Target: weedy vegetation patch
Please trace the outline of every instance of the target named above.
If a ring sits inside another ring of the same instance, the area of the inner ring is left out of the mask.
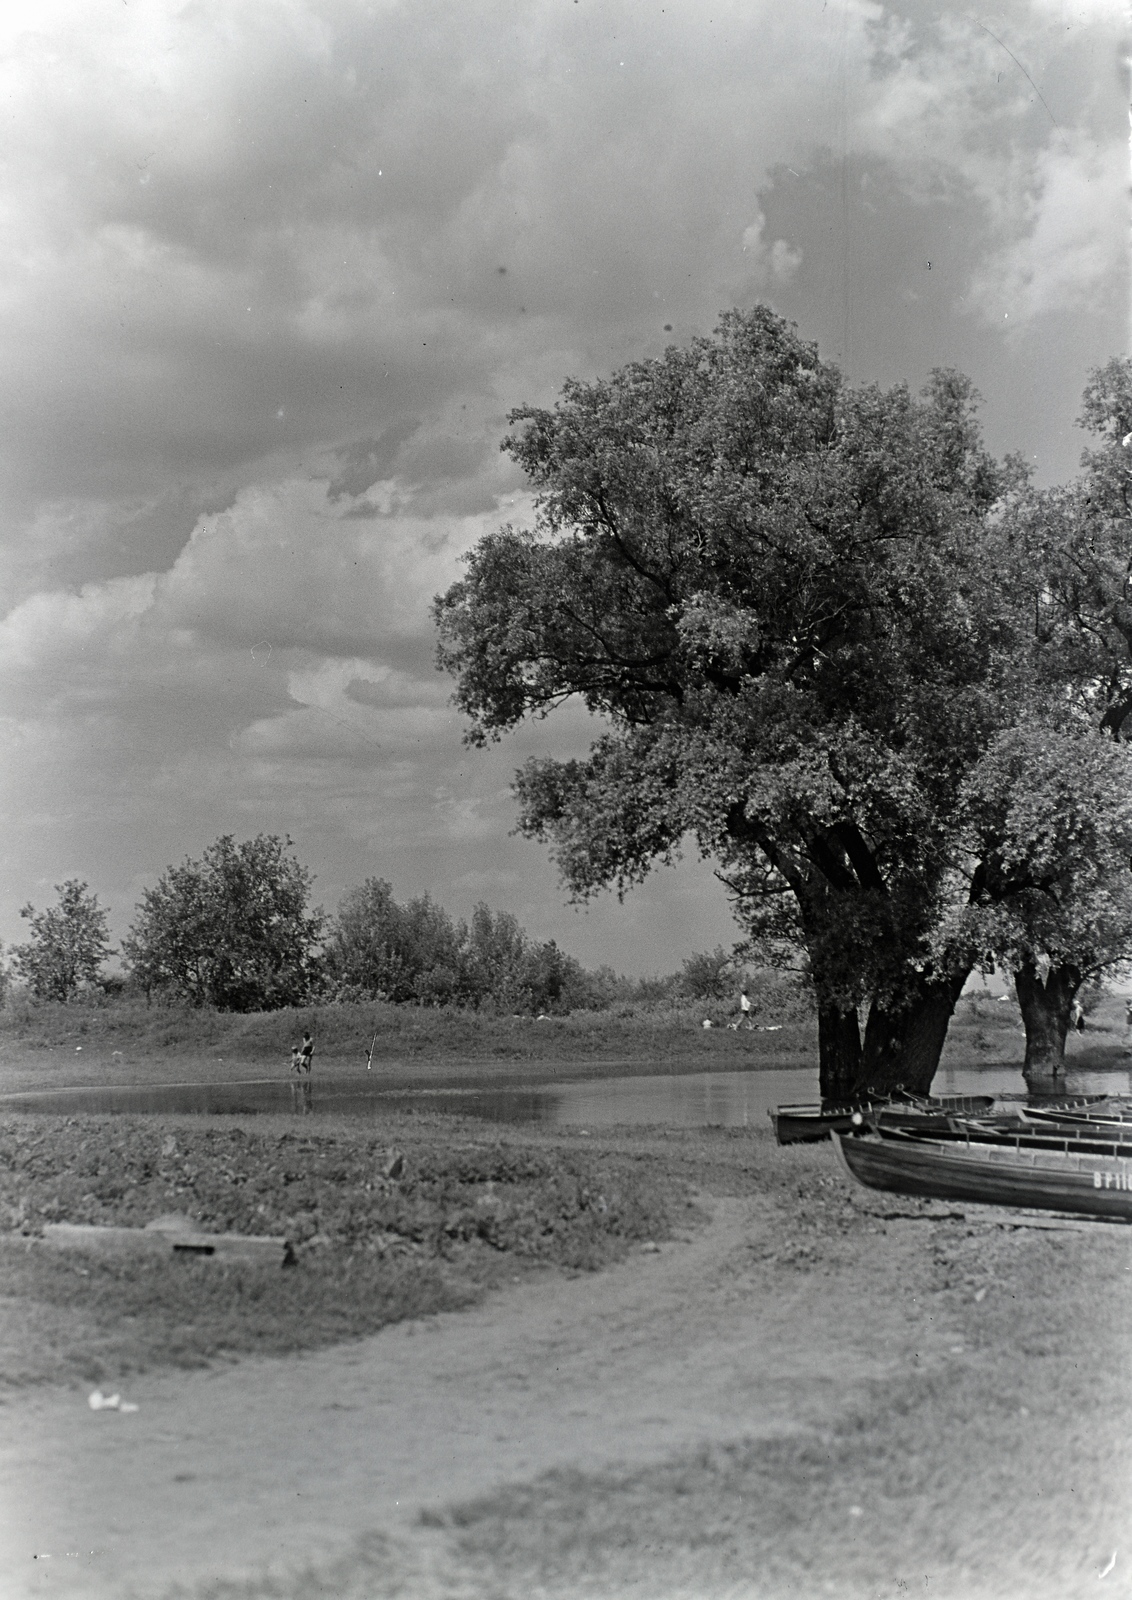
[[[0,1119],[0,1253],[3,1259],[2,1338],[8,1383],[67,1378],[94,1380],[157,1365],[193,1365],[224,1354],[293,1352],[368,1334],[393,1321],[466,1305],[492,1282],[541,1266],[589,1271],[619,1258],[636,1243],[670,1237],[674,1220],[689,1216],[688,1182],[657,1164],[622,1154],[462,1137],[437,1119],[404,1117],[381,1133],[342,1125],[312,1133],[269,1117],[245,1126],[183,1118],[26,1116]],[[276,1235],[292,1243],[293,1264],[286,1267],[169,1258],[112,1260],[86,1250],[49,1251],[41,1242],[45,1222],[141,1227],[168,1213],[180,1213],[205,1232]]]

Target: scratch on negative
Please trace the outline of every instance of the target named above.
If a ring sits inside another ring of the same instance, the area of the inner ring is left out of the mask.
[[[1025,67],[1004,42],[978,18],[974,18],[975,23],[994,40],[1010,57],[1030,84],[1054,126],[1057,130],[1067,154],[1072,155],[1067,139],[1040,90]]]

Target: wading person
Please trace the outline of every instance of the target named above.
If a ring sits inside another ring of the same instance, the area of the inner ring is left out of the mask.
[[[300,1067],[309,1075],[311,1070],[314,1046],[313,1038],[308,1030],[304,1032],[302,1042],[298,1049]]]

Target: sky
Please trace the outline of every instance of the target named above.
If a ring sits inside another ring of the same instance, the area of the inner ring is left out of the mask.
[[[1129,350],[1129,35],[1116,0],[1004,0],[991,12],[920,0],[304,0],[8,0],[0,6],[0,941],[22,938],[21,905],[47,906],[64,879],[87,881],[121,937],[146,886],[221,835],[289,834],[328,912],[348,888],[376,875],[402,900],[427,893],[460,916],[481,899],[584,961],[630,973],[673,972],[690,953],[738,938],[723,890],[694,850],[626,897],[570,907],[542,845],[516,837],[511,774],[529,755],[582,753],[597,728],[571,706],[483,751],[469,749],[435,657],[429,607],[484,532],[531,516],[526,482],[498,446],[512,407],[552,403],[566,377],[593,378],[714,329],[721,309],[767,302],[856,380],[921,386],[935,365],[962,368],[981,390],[989,446],[1024,453],[1041,483],[1072,477],[1085,439],[1074,423],[1089,369]]]

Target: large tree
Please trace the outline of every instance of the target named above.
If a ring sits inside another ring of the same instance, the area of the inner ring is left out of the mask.
[[[147,991],[163,991],[196,1006],[212,1005],[221,1010],[251,1011],[305,1003],[319,975],[315,949],[323,926],[322,912],[309,910],[311,875],[290,852],[291,839],[262,834],[237,845],[232,836],[222,836],[197,859],[169,867],[153,889],[146,890],[121,950],[137,982]]]
[[[1044,677],[1059,693],[1065,684],[1077,705],[1095,718],[1100,731],[1121,739],[1132,736],[1132,358],[1120,357],[1093,372],[1084,393],[1080,424],[1093,435],[1096,445],[1083,451],[1080,475],[1072,484],[1021,496],[1007,527],[1017,558],[1028,564],[1038,587],[1035,599],[1036,657]]]
[[[67,1002],[83,986],[97,981],[102,963],[111,952],[107,926],[107,914],[84,882],[69,880],[55,887],[59,898],[57,904],[39,912],[29,903],[19,912],[30,924],[30,938],[25,944],[14,947],[11,952],[14,971],[28,982],[33,994],[40,998]]]
[[[788,324],[763,308],[726,314],[715,335],[593,383],[568,382],[555,409],[520,408],[504,446],[525,470],[539,496],[533,529],[504,528],[480,541],[465,577],[436,601],[440,665],[452,673],[476,744],[576,696],[603,721],[587,760],[533,759],[518,775],[522,831],[550,842],[565,882],[576,896],[635,883],[691,835],[729,883],[755,946],[792,941],[804,947],[818,998],[822,1094],[833,1098],[869,1087],[928,1087],[969,963],[933,955],[932,935],[950,892],[957,791],[1017,698],[1018,607],[987,515],[1008,481],[982,448],[970,386],[956,374],[936,373],[923,395],[848,386]]]
[[[1095,441],[1082,455],[1080,476],[1071,484],[1044,490],[1025,489],[1012,497],[998,530],[1015,584],[1026,594],[1033,619],[1030,642],[1034,704],[1044,706],[1044,722],[1020,728],[1005,765],[996,757],[978,778],[971,796],[982,797],[987,865],[978,899],[999,932],[994,947],[1014,975],[1027,1032],[1026,1071],[1032,1077],[1046,1076],[1060,1067],[1070,1002],[1084,978],[1118,963],[1128,949],[1132,918],[1126,837],[1127,755],[1114,751],[1132,736],[1132,362],[1122,356],[1091,373],[1079,421]],[[1057,835],[1063,841],[1055,860],[1043,861],[1044,839]],[[1017,832],[1010,819],[1017,796],[1026,818]],[[996,869],[1004,849],[1015,865],[1005,876]],[[1067,746],[1062,738],[1068,727],[1076,738]]]
[[[1012,973],[1026,1031],[1025,1075],[1033,1085],[1057,1075],[1063,1062],[1072,1003],[1082,985],[1126,964],[1132,953],[1132,749],[1098,734],[1094,722],[1063,707],[1061,717],[1028,718],[996,737],[963,786],[961,816],[969,873],[936,938],[944,946],[951,940],[966,953],[977,952],[982,966],[996,965]]]

